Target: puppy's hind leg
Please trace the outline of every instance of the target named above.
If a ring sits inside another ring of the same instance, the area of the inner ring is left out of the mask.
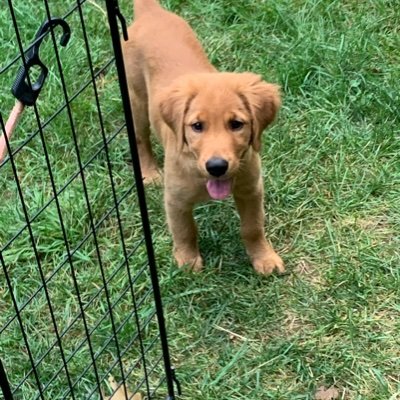
[[[153,182],[157,183],[161,181],[161,177],[159,168],[153,154],[150,138],[150,125],[148,107],[148,98],[144,84],[142,85],[134,85],[134,78],[129,79],[128,76],[129,88],[129,92],[135,128],[135,134],[138,150],[142,175],[145,184],[153,183]]]

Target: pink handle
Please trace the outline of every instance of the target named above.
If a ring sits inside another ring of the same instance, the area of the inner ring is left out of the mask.
[[[4,158],[7,153],[6,135],[9,143],[13,133],[13,132],[24,109],[23,102],[17,101],[11,112],[11,113],[6,123],[5,130],[5,135],[3,134],[0,138],[0,162],[2,162]]]

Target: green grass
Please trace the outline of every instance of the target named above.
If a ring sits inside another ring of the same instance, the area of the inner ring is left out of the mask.
[[[195,212],[201,234],[200,245],[208,267],[199,276],[176,269],[171,256],[171,241],[165,225],[161,189],[153,186],[146,191],[158,263],[172,358],[184,391],[182,399],[312,400],[317,387],[335,385],[345,400],[395,400],[400,398],[400,233],[400,120],[398,111],[400,87],[400,11],[396,1],[256,0],[222,0],[198,1],[169,0],[163,3],[185,17],[194,27],[213,63],[221,70],[238,71],[251,70],[282,86],[284,104],[275,126],[265,133],[262,156],[266,195],[267,229],[270,239],[285,260],[289,274],[281,277],[261,278],[253,273],[238,235],[238,217],[231,201],[200,205]],[[39,135],[16,156],[16,163],[30,216],[53,196]],[[19,305],[41,284],[29,237],[26,231],[3,252]],[[44,132],[57,189],[78,169],[67,115],[64,111]],[[32,226],[45,274],[50,274],[66,254],[54,203]],[[71,104],[84,163],[89,159],[102,142],[91,86]],[[24,220],[9,163],[0,168],[0,242],[2,246],[22,227]],[[68,238],[72,249],[90,228],[81,182],[79,178],[59,196]],[[31,350],[36,358],[45,351],[54,336],[42,291],[22,314],[31,339]],[[113,204],[104,151],[88,166],[86,178],[91,206],[96,222]],[[48,285],[60,331],[78,313],[78,306],[69,269],[64,267]],[[99,69],[111,54],[103,3],[89,1],[84,5],[95,66]],[[27,367],[27,354],[15,321],[0,336],[0,354],[12,383],[18,383]],[[89,76],[81,32],[76,28],[68,48],[60,50],[70,93],[74,93]],[[92,238],[73,258],[85,304],[102,284]],[[111,68],[97,83],[108,138],[122,120],[115,70]],[[115,212],[99,229],[99,249],[109,277],[123,258]],[[38,103],[43,120],[52,114],[63,101],[59,77],[50,42],[46,41],[42,56],[50,68],[51,73]],[[132,182],[126,138],[120,135],[109,145],[117,194],[120,198]],[[133,249],[142,236],[136,198],[132,193],[121,205],[120,210],[128,249]],[[29,43],[45,13],[40,7],[32,14],[32,2],[14,1],[20,19],[24,18],[23,43]],[[7,7],[0,9],[0,38],[4,44],[2,66],[18,51],[8,20]],[[16,69],[0,76],[0,111],[6,116],[14,102],[8,91]],[[0,327],[11,316],[10,295],[0,272]],[[19,145],[36,127],[32,111],[25,114],[12,144]],[[80,321],[62,341],[68,356],[84,336],[84,329]],[[93,327],[106,310],[104,292],[87,310],[88,324]],[[39,371],[44,381],[52,376],[59,364],[59,352],[46,357]],[[126,273],[121,269],[110,282],[110,297],[115,300],[127,284]],[[93,336],[94,348],[102,347],[111,333],[109,319],[101,323]],[[71,361],[71,375],[76,376],[89,359],[86,346]],[[115,344],[111,343],[98,362],[102,374],[115,358]],[[124,296],[113,313],[119,325],[130,309],[129,295]],[[85,398],[95,378],[91,372],[79,384],[79,398]],[[53,382],[47,398],[56,398],[66,385],[65,376]],[[146,262],[144,246],[131,259],[133,273]],[[34,392],[34,379],[29,379],[17,398],[31,399]],[[129,325],[118,335],[122,346],[128,343],[135,329]],[[138,348],[123,357],[123,365],[128,369],[138,359]],[[149,283],[144,278],[134,287],[139,299],[145,293]],[[54,14],[64,14],[74,2],[56,3]],[[139,315],[145,319],[153,306],[147,298]],[[128,380],[134,388],[142,372],[139,368]],[[126,16],[131,15],[131,1],[121,1]],[[144,341],[153,338],[154,325],[145,334]],[[70,22],[79,28],[77,14]],[[117,367],[112,373],[120,379]]]

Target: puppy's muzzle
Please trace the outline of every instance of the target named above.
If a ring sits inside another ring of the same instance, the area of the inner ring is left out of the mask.
[[[206,169],[209,174],[214,177],[220,177],[224,175],[227,171],[229,166],[229,162],[224,159],[216,157],[211,157],[206,163]]]

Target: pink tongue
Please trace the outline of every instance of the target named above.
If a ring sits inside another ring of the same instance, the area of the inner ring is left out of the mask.
[[[218,200],[222,200],[229,196],[231,192],[231,180],[208,180],[206,186],[209,194],[212,199]]]

